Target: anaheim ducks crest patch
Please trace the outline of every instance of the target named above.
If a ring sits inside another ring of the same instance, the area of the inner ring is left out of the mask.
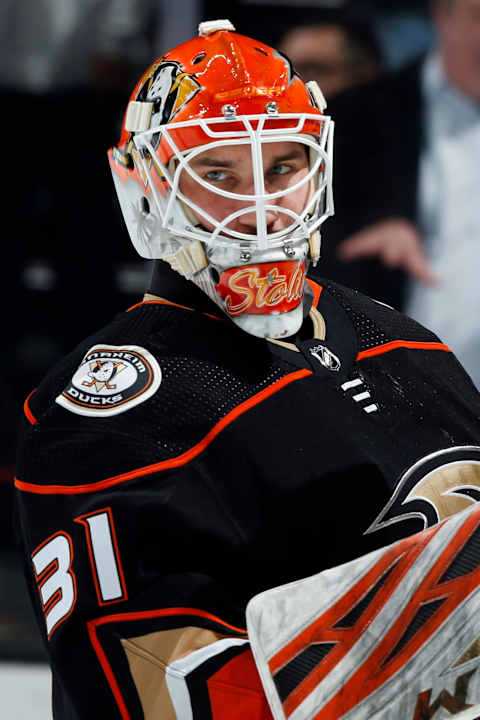
[[[81,415],[104,417],[121,413],[151,397],[157,390],[161,381],[161,370],[155,358],[144,348],[136,346],[95,345],[87,353],[63,392],[56,398],[56,402],[66,409]]]

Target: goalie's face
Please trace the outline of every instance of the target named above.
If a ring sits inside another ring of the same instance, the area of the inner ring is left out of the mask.
[[[193,175],[185,170],[181,173],[179,185],[181,193],[197,207],[196,215],[202,226],[209,231],[215,231],[214,220],[222,224],[229,218],[223,227],[248,235],[256,235],[258,222],[263,223],[268,234],[284,230],[292,224],[292,217],[301,215],[306,206],[309,194],[309,184],[306,179],[309,169],[307,149],[304,145],[294,142],[263,143],[262,152],[263,185],[265,195],[270,196],[260,218],[252,202],[259,179],[255,175],[250,147],[246,145],[224,146],[206,150],[191,160],[190,165]],[[200,208],[205,211],[204,216],[199,212]]]
[[[212,234],[212,240],[206,242],[206,251],[217,292],[228,315],[244,329],[253,334],[263,336],[282,336],[297,331],[302,319],[302,302],[307,264],[308,242],[306,236],[293,238],[292,229],[303,215],[312,196],[312,184],[308,149],[302,142],[286,141],[264,142],[257,146],[257,156],[250,143],[218,145],[193,155],[179,176],[179,195],[190,208],[204,231]],[[220,230],[222,234],[215,239],[214,234]]]

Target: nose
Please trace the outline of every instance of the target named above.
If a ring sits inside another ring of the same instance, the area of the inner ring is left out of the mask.
[[[257,217],[256,212],[253,210],[241,215],[234,221],[230,227],[246,234],[256,234],[257,230]],[[269,233],[277,231],[283,228],[282,215],[278,211],[269,209],[265,211],[265,221],[268,234]]]

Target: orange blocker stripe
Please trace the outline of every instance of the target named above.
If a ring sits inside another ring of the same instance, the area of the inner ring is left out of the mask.
[[[392,677],[406,668],[410,660],[421,648],[426,646],[443,625],[480,586],[480,567],[445,581],[441,580],[445,572],[478,529],[480,522],[480,514],[477,507],[466,519],[426,573],[404,609],[394,620],[387,631],[374,648],[368,658],[348,677],[343,685],[321,710],[313,716],[311,720],[331,720],[340,705],[342,715],[349,713],[355,714],[354,708],[370,695],[386,684]],[[392,649],[395,650],[414,620],[421,607],[435,600],[443,601],[434,614],[424,623],[392,658]],[[425,717],[421,711],[414,718]],[[439,526],[435,526],[429,529],[436,531]]]
[[[133,479],[157,472],[186,465],[190,462],[209,446],[214,439],[229,425],[242,415],[291,383],[313,374],[310,370],[302,369],[280,379],[236,407],[221,419],[207,434],[200,442],[179,456],[140,468],[95,482],[69,486],[57,485],[46,485],[24,482],[17,478],[15,480],[15,487],[19,490],[39,494],[56,494],[63,495],[87,493],[100,491]]]
[[[434,350],[442,350],[447,352],[451,352],[451,349],[446,345],[440,342],[421,342],[401,340],[396,340],[380,345],[371,348],[358,353],[356,361],[366,358],[386,353],[399,348]]]
[[[275,674],[297,656],[305,648],[315,643],[324,642],[334,644],[333,649],[293,690],[283,702],[283,708],[287,719],[350,651],[358,640],[365,627],[372,623],[426,546],[441,527],[437,525],[427,531],[421,541],[415,536],[411,536],[390,547],[351,589],[321,615],[313,621],[269,660],[270,671]],[[393,567],[392,575],[379,592],[375,600],[363,613],[361,623],[357,622],[349,628],[336,628],[337,624],[369,591]]]
[[[97,629],[105,624],[129,621],[139,621],[163,617],[182,616],[197,616],[217,623],[224,628],[246,637],[246,630],[229,624],[208,612],[192,608],[178,607],[180,608],[168,608],[160,610],[129,612],[106,616],[87,622],[87,627],[90,640],[114,697],[123,720],[130,720],[131,716],[127,707],[114,673],[103,648],[98,638]]]

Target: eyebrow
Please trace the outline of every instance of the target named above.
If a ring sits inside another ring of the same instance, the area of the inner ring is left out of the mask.
[[[230,168],[235,165],[231,161],[209,157],[210,158],[196,158],[190,163],[192,166],[219,167],[226,167]]]
[[[235,163],[229,160],[212,157],[205,158],[197,157],[190,164],[193,166],[213,167],[230,168],[235,168]],[[304,150],[299,148],[282,155],[274,156],[271,161],[271,166],[284,162],[301,158],[305,156]]]

